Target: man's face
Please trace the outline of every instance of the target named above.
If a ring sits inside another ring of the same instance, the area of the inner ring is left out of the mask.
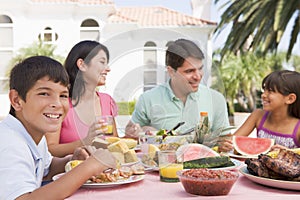
[[[178,83],[175,85],[181,85],[182,89],[183,90],[184,90],[188,93],[197,91],[201,80],[203,75],[203,65],[202,60],[197,59],[192,57],[188,57],[184,62],[182,66],[177,68],[177,70],[172,78],[172,79]]]
[[[48,77],[44,77],[36,82],[34,86],[28,91],[26,97],[26,101],[19,99],[19,105],[21,106],[16,109],[16,114],[19,119],[34,139],[37,138],[37,140],[43,136],[47,132],[53,132],[58,131],[64,118],[67,113],[69,108],[68,97],[68,87],[64,86],[59,83],[55,83],[52,81],[50,81]]]

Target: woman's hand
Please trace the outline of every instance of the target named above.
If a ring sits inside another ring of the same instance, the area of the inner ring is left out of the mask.
[[[107,130],[106,122],[104,122],[104,120],[96,118],[95,120],[89,128],[87,136],[83,139],[83,142],[85,146],[90,146],[92,143],[95,137],[101,135],[107,131]],[[106,127],[106,128],[102,128],[105,127]]]

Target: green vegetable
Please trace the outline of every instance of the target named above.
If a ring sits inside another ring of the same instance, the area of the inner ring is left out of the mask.
[[[215,157],[210,157],[202,158],[194,160],[187,161],[183,162],[183,167],[184,169],[201,168],[207,168],[224,167],[233,166],[234,164],[230,159],[228,156],[217,156]]]
[[[166,130],[164,129],[160,129],[156,134],[157,136],[161,136],[165,134],[166,132]]]

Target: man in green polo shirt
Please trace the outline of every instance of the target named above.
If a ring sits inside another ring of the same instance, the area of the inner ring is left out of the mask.
[[[125,131],[127,137],[138,138],[138,132],[149,130],[153,132],[156,130],[163,129],[170,130],[179,122],[186,122],[176,130],[179,132],[183,132],[195,126],[200,121],[200,112],[207,111],[211,125],[212,131],[222,128],[228,127],[229,123],[226,102],[222,94],[200,83],[203,76],[203,64],[204,54],[194,42],[184,39],[179,39],[170,44],[166,52],[166,66],[170,78],[168,82],[143,93],[139,98],[131,119],[128,123]]]

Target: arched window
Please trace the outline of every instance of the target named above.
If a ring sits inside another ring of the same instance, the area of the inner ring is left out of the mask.
[[[8,66],[9,62],[11,59],[13,55],[13,22],[11,18],[9,16],[5,15],[0,15],[0,66],[2,70],[0,70],[0,93],[3,93],[5,90],[5,86],[8,79],[5,74],[5,70]]]
[[[53,44],[55,43],[56,40],[57,42],[58,36],[57,32],[56,34],[55,32],[52,28],[48,27],[47,27],[42,31],[43,32],[39,34],[38,38],[46,43]]]
[[[146,91],[156,86],[157,84],[157,52],[156,45],[154,42],[150,41],[144,45],[144,89],[142,90]]]
[[[0,36],[1,34],[0,41],[0,48],[8,48],[6,47],[12,48],[13,46],[13,23],[10,17],[6,15],[0,15]]]
[[[86,19],[81,23],[80,30],[80,39],[83,40],[94,40],[99,41],[100,37],[100,31],[98,22],[92,19]]]

